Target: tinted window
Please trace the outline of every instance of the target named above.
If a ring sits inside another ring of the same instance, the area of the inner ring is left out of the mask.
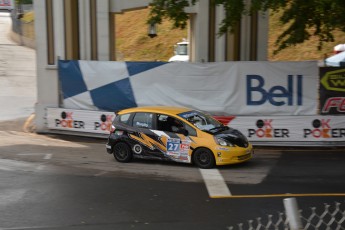
[[[153,114],[151,113],[136,113],[133,119],[133,127],[146,128],[152,128],[152,122]]]
[[[173,132],[177,132],[182,128],[184,127],[182,122],[179,120],[173,117],[166,115],[162,114],[158,114],[157,117],[157,129],[163,131]]]
[[[158,114],[157,117],[157,129],[162,131],[175,132],[180,132],[183,128],[187,130],[190,136],[197,136],[196,130],[190,126],[186,124],[180,120],[170,116],[162,114]]]

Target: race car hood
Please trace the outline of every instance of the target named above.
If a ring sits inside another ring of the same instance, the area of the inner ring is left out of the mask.
[[[235,129],[229,127],[228,129],[221,131],[215,134],[215,137],[218,137],[223,139],[230,143],[235,145],[241,147],[247,148],[249,145],[247,138],[239,131]]]

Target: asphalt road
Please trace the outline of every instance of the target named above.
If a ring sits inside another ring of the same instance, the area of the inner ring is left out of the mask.
[[[118,163],[105,151],[105,140],[58,135],[40,135],[28,132],[36,96],[35,68],[33,51],[27,48],[11,43],[5,35],[8,30],[8,18],[0,12],[0,196],[0,230],[31,229],[156,229],[224,229],[261,217],[264,223],[270,214],[275,216],[284,211],[283,199],[287,197],[297,197],[299,206],[305,214],[312,206],[324,213],[324,203],[340,202],[344,211],[345,203],[345,189],[344,178],[345,148],[315,148],[311,149],[271,148],[257,147],[255,157],[250,161],[243,164],[220,167],[212,170],[200,170],[193,165],[137,160],[127,164]],[[217,190],[219,185],[223,185],[221,190]]]
[[[10,14],[7,12],[0,12],[0,90],[0,121],[11,120],[21,118],[26,118],[34,112],[34,106],[36,102],[37,93],[36,80],[36,59],[35,50],[22,46],[16,44],[9,38],[10,34],[11,24]]]
[[[308,212],[312,206],[323,212],[325,203],[340,202],[345,207],[344,165],[345,161],[344,149],[258,149],[252,161],[238,165],[216,167],[232,195],[221,198],[213,198],[210,194],[200,170],[192,165],[139,160],[126,164],[116,162],[112,156],[106,153],[104,144],[106,140],[65,136],[50,136],[24,132],[20,130],[13,130],[2,122],[0,136],[0,229],[223,229],[260,217],[266,221],[268,215],[284,211],[283,199],[287,197],[297,197],[299,207]],[[17,120],[15,127],[22,127],[24,120]]]

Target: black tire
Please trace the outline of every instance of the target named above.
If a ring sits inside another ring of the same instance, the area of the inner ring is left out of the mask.
[[[193,155],[193,161],[199,168],[210,169],[208,168],[213,168],[215,165],[215,159],[213,154],[209,149],[205,148],[200,148],[196,150]]]
[[[131,161],[133,156],[132,152],[130,148],[127,144],[123,142],[120,142],[115,144],[113,150],[114,148],[113,154],[115,159],[120,162],[126,163]]]

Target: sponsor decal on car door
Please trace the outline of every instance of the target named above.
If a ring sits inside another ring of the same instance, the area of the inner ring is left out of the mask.
[[[164,143],[166,147],[164,152],[167,157],[177,162],[191,162],[191,159],[189,153],[191,142],[190,138],[183,135],[170,132],[165,132],[157,130],[150,130],[153,132],[157,135],[159,140],[163,143]]]

